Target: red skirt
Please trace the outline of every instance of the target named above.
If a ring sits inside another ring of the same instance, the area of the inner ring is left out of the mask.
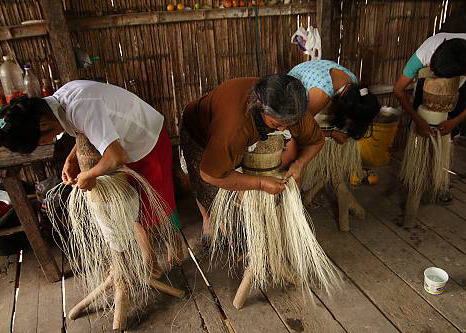
[[[166,130],[162,127],[157,143],[150,153],[140,160],[136,162],[127,164],[129,168],[135,171],[140,175],[144,177],[160,196],[164,199],[168,209],[167,214],[176,228],[180,229],[180,222],[176,208],[172,175],[172,147]],[[158,221],[148,221],[146,227],[150,227],[156,225]],[[143,195],[144,210],[148,208],[147,199]],[[145,212],[142,213],[146,216],[152,216],[152,214]]]

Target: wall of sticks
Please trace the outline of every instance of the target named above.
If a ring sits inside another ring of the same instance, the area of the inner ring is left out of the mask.
[[[296,46],[290,44],[290,37],[299,25],[316,25],[316,1],[311,1],[259,8],[257,12],[252,8],[217,9],[223,3],[219,0],[208,0],[200,3],[211,10],[175,12],[166,12],[167,0],[63,0],[73,45],[100,59],[91,66],[78,72],[81,78],[104,81],[124,87],[138,94],[166,116],[169,134],[177,138],[177,122],[184,105],[229,78],[284,72],[305,59]],[[418,1],[331,0],[331,43],[322,47],[331,49],[331,57],[357,74],[365,85],[391,86],[395,82],[407,60],[424,39],[440,29],[444,20],[460,1],[431,0]],[[12,53],[20,64],[30,63],[37,76],[60,79],[46,33],[38,31],[39,36],[7,39],[0,42],[1,55]],[[27,21],[44,19],[39,0],[2,0],[0,4],[0,22],[2,26],[18,26]],[[382,104],[397,105],[392,94],[381,95]],[[193,7],[196,0],[187,0],[183,5]]]
[[[350,1],[340,0],[333,3],[332,50],[333,58],[343,65],[349,68],[360,77],[363,84],[370,85],[393,85],[401,73],[407,61],[424,40],[440,30],[447,16],[451,15],[463,1],[378,1],[370,0]],[[397,102],[385,95],[382,101],[392,104]]]
[[[78,47],[97,59],[90,67],[79,70],[79,78],[97,80],[121,86],[137,94],[165,115],[167,130],[176,144],[178,122],[184,105],[207,92],[226,79],[243,76],[255,76],[287,71],[297,64],[307,59],[289,39],[300,24],[305,28],[316,25],[319,20],[317,16],[319,3],[325,3],[331,10],[318,15],[331,15],[328,26],[323,26],[321,32],[329,37],[323,47],[332,59],[351,69],[365,85],[378,87],[381,104],[398,106],[391,89],[408,58],[425,39],[440,29],[446,17],[459,8],[463,1],[433,0],[380,1],[372,0],[301,0],[285,5],[281,2],[274,6],[219,9],[222,0],[201,0],[204,10],[166,11],[169,0],[62,0],[73,47]],[[0,0],[0,55],[13,54],[20,64],[30,63],[38,78],[60,79],[56,62],[45,27],[43,11],[40,0]],[[184,0],[183,5],[194,8],[196,0]]]

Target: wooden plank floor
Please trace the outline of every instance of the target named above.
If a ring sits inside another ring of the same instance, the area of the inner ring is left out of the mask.
[[[452,193],[454,200],[450,206],[422,205],[418,217],[421,226],[409,230],[396,225],[401,221],[405,196],[402,188],[396,181],[399,163],[395,162],[390,165],[376,170],[380,176],[380,183],[376,186],[362,185],[352,190],[366,211],[366,218],[362,221],[351,219],[351,232],[339,233],[331,202],[322,201],[324,206],[310,211],[319,242],[340,271],[344,279],[342,290],[331,296],[326,295],[320,290],[314,288],[312,298],[304,297],[300,290],[293,287],[282,289],[254,290],[242,310],[235,310],[231,304],[242,273],[240,269],[229,275],[222,265],[209,266],[208,255],[203,249],[200,241],[201,219],[193,198],[188,197],[178,202],[186,241],[199,264],[198,268],[185,249],[186,258],[182,266],[169,273],[167,279],[176,287],[187,290],[186,298],[180,300],[154,292],[148,305],[139,312],[130,311],[129,332],[144,332],[216,333],[225,332],[278,332],[466,332],[466,170],[466,147],[455,147],[455,158],[452,168]],[[73,321],[66,320],[66,314],[83,295],[66,266],[63,281],[51,284],[46,281],[31,251],[24,251],[21,264],[17,255],[0,259],[0,333],[9,332],[11,323],[14,332],[111,332],[111,319],[92,312]],[[446,270],[450,276],[445,293],[440,296],[428,295],[423,288],[423,269],[435,265]]]

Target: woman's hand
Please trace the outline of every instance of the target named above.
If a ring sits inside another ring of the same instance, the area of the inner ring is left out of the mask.
[[[332,130],[331,132],[331,136],[337,143],[341,144],[345,144],[347,141],[349,137],[348,135],[338,130]]]
[[[455,119],[449,119],[439,124],[438,128],[440,132],[441,135],[446,135],[450,133],[457,125]]]
[[[426,120],[420,117],[413,117],[413,121],[415,122],[416,128],[416,132],[421,136],[428,137],[432,135],[434,133],[433,132]]]
[[[303,164],[301,161],[297,160],[291,164],[288,170],[285,175],[285,179],[288,179],[289,177],[293,177],[297,184],[299,185],[301,173],[303,168]]]
[[[63,182],[67,185],[75,185],[77,180],[78,179],[76,179],[80,171],[79,166],[79,165],[76,158],[67,158],[64,164],[62,172],[62,178]]]
[[[260,176],[260,187],[259,185],[260,190],[266,191],[267,192],[271,194],[278,194],[284,191],[285,187],[286,180],[284,179],[277,178],[272,176]]]
[[[79,173],[77,177],[77,183],[78,188],[84,191],[89,191],[93,189],[96,185],[96,177],[90,174],[88,170],[83,172]]]

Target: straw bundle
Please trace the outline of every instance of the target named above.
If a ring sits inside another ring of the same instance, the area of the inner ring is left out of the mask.
[[[331,182],[335,183],[344,182],[354,173],[358,178],[362,178],[362,164],[359,146],[356,140],[350,138],[345,144],[340,144],[332,139],[326,140],[324,145],[320,152],[309,162],[303,172],[301,180],[302,191],[306,192],[310,191],[314,192],[318,184],[326,184]]]
[[[415,125],[412,125],[409,134],[401,167],[400,178],[401,182],[407,187],[408,191],[420,195],[428,190],[432,191],[432,200],[435,200],[438,196],[447,193],[449,182],[450,155],[451,145],[449,135],[443,136],[435,129],[435,134],[428,137],[419,136],[416,132]]]
[[[89,293],[98,287],[107,278],[110,269],[119,280],[124,282],[129,298],[144,303],[147,299],[149,287],[148,283],[152,270],[153,264],[159,266],[156,261],[165,248],[173,254],[177,253],[175,249],[175,231],[169,218],[166,213],[167,207],[163,200],[145,179],[130,169],[125,167],[111,174],[97,177],[96,187],[92,191],[84,192],[75,186],[66,200],[55,203],[54,198],[60,198],[65,185],[60,184],[47,193],[47,200],[50,204],[48,214],[64,245],[63,251],[68,258],[72,269],[85,290]],[[82,147],[78,138],[78,154],[81,170],[87,170],[99,160],[85,139]],[[147,239],[140,239],[140,234],[135,231],[135,221],[144,226],[155,218],[157,225],[146,231]],[[110,308],[113,303],[108,294],[104,294],[103,301],[93,305]],[[60,208],[68,212],[68,219],[64,223],[57,213]],[[65,226],[65,232],[60,232],[61,225]],[[129,177],[136,186],[129,185]],[[148,200],[140,200],[144,195]],[[144,201],[150,207],[145,207]]]
[[[340,278],[334,266],[327,257],[315,238],[311,219],[302,204],[299,188],[292,177],[286,184],[284,192],[278,195],[274,195],[258,190],[251,190],[242,192],[220,189],[212,205],[210,214],[211,218],[212,237],[211,248],[211,261],[215,260],[222,249],[226,248],[230,267],[235,263],[238,257],[243,256],[243,263],[252,273],[252,287],[265,288],[269,285],[282,286],[289,282],[299,285],[311,295],[311,285],[317,285],[324,288],[328,292],[338,284]],[[244,169],[244,173],[253,172],[260,175],[257,161],[263,161],[267,159],[263,157],[266,153],[269,157],[278,151],[264,152],[264,147],[278,147],[270,142],[270,137],[267,141],[258,143],[256,149],[251,155],[257,152],[256,156],[245,156],[243,162],[250,160],[257,162],[246,165]],[[276,159],[268,159],[268,163],[262,163],[262,169],[266,173],[281,177],[277,169],[272,170],[280,161],[280,153]],[[281,153],[283,145],[277,150]]]
[[[423,90],[423,103],[419,107],[417,111],[420,116],[432,127],[435,134],[428,137],[424,137],[417,134],[414,123],[411,127],[406,146],[400,175],[400,179],[407,188],[409,192],[418,197],[428,190],[432,191],[432,200],[435,200],[438,196],[446,193],[449,185],[449,172],[451,157],[450,153],[451,147],[449,135],[442,136],[436,127],[448,118],[448,112],[450,112],[455,108],[458,98],[459,77],[447,78],[430,77],[425,79]]]

